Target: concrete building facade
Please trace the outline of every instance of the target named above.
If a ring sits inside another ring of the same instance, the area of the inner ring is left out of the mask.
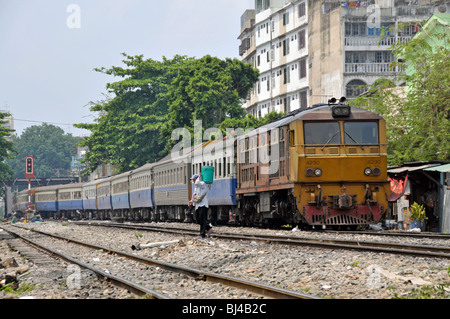
[[[5,123],[1,125],[8,129],[13,130],[14,130],[14,119],[12,115],[10,115],[4,119],[5,121]],[[3,113],[9,113],[11,112],[7,109],[1,110],[0,108],[0,112]],[[9,137],[5,138],[9,141],[11,141],[11,137]]]
[[[260,70],[260,77],[247,100],[244,106],[249,113],[257,117],[261,117],[272,111],[283,112],[288,112],[308,105],[308,45],[307,34],[308,22],[307,1],[267,0],[255,0],[255,10],[247,10],[241,18],[241,43],[240,54],[244,62],[248,62]]]
[[[272,111],[287,112],[300,108],[310,107],[314,104],[327,102],[330,97],[355,97],[362,93],[362,86],[373,83],[381,77],[391,78],[394,82],[398,73],[396,69],[391,69],[390,64],[394,59],[391,46],[396,41],[407,41],[413,37],[420,27],[420,23],[426,20],[434,13],[450,12],[450,0],[379,0],[357,1],[325,0],[255,0],[255,10],[247,10],[241,18],[241,44],[239,52],[244,62],[250,63],[261,71],[259,79],[243,106],[247,112],[259,118]]]

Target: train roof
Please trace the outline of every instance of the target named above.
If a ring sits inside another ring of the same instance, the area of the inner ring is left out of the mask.
[[[128,177],[132,172],[133,171],[127,171],[113,176],[111,177],[111,181],[115,181],[124,177]]]
[[[83,187],[91,186],[95,186],[97,184],[98,180],[94,180],[87,182],[83,184]]]
[[[187,153],[180,156],[181,155],[172,155],[172,153],[169,154],[160,160],[156,162],[151,164],[153,166],[158,166],[177,161],[182,161],[186,159],[189,163],[192,153],[195,153],[196,150],[200,148],[204,148],[205,146],[209,144],[214,141],[207,141],[200,144],[189,147],[186,151],[183,148],[183,153]]]
[[[239,136],[238,139],[240,139],[245,136],[256,134],[260,130],[268,130],[284,126],[289,124],[292,122],[300,120],[336,120],[332,114],[332,107],[339,104],[318,104],[313,107],[295,110],[287,114],[280,119],[276,121],[269,123],[254,130],[246,134]],[[351,110],[350,116],[344,119],[356,120],[359,119],[383,119],[380,115],[370,111],[363,109],[349,106]]]
[[[39,186],[34,188],[35,192],[51,191],[55,191],[63,185],[58,184],[60,185],[43,186]]]
[[[154,164],[152,163],[148,163],[144,164],[144,165],[137,168],[131,171],[132,174],[147,170],[150,170],[153,165],[154,167]]]
[[[79,182],[81,183],[72,183],[60,185],[59,186],[58,188],[60,189],[75,188],[82,188],[85,183]]]

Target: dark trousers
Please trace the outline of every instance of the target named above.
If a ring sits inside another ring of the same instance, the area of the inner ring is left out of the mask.
[[[211,227],[208,225],[207,220],[208,208],[204,206],[200,207],[198,207],[197,211],[199,219],[200,229],[200,236],[202,237],[206,237],[206,233]]]

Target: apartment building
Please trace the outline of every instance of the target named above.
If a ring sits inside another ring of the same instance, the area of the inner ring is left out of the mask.
[[[444,12],[450,12],[450,0],[380,0],[358,1],[310,1],[309,16],[309,29],[310,91],[310,104],[325,103],[331,97],[345,96],[351,99],[361,94],[365,85],[372,84],[381,77],[389,78],[398,85],[398,70],[389,66],[393,62],[392,45],[395,41],[407,42],[417,33],[423,23],[435,13]]]
[[[260,77],[247,100],[244,106],[249,113],[257,117],[261,117],[272,111],[285,112],[308,106],[308,53],[307,26],[308,22],[307,7],[307,1],[267,0],[255,0],[255,10],[247,10],[241,18],[241,33],[239,37],[241,44],[239,51],[243,61],[249,63],[260,70]]]
[[[5,123],[1,125],[8,129],[14,130],[14,119],[12,115],[7,117],[4,119]],[[9,109],[7,108],[3,109],[0,109],[0,112],[3,113],[10,113]],[[9,137],[5,138],[9,141],[11,141],[11,137]]]
[[[450,0],[378,0],[356,1],[328,0],[255,0],[255,10],[247,10],[241,18],[241,44],[239,51],[243,61],[251,64],[260,70],[259,80],[243,105],[247,112],[259,118],[271,111],[286,112],[311,106],[316,103],[326,103],[330,97],[354,97],[362,93],[362,86],[373,83],[381,77],[391,78],[395,83],[399,70],[389,68],[393,58],[391,46],[395,41],[407,41],[413,37],[420,27],[420,23],[426,20],[434,13],[450,12]]]

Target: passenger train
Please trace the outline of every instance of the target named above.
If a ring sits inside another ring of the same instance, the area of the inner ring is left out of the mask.
[[[193,188],[190,178],[194,173],[200,173],[204,165],[214,166],[214,180],[208,192],[210,222],[249,225],[275,225],[280,224],[328,226],[353,226],[378,223],[386,213],[390,191],[387,175],[387,159],[386,128],[384,119],[377,114],[332,100],[328,103],[294,111],[271,123],[241,135],[203,143],[193,147],[174,157],[170,154],[161,160],[121,174],[84,183],[36,187],[32,189],[32,208],[44,218],[83,218],[155,221],[194,221],[195,217],[187,205],[192,196]],[[14,196],[14,210],[24,212],[28,207],[28,189]]]

